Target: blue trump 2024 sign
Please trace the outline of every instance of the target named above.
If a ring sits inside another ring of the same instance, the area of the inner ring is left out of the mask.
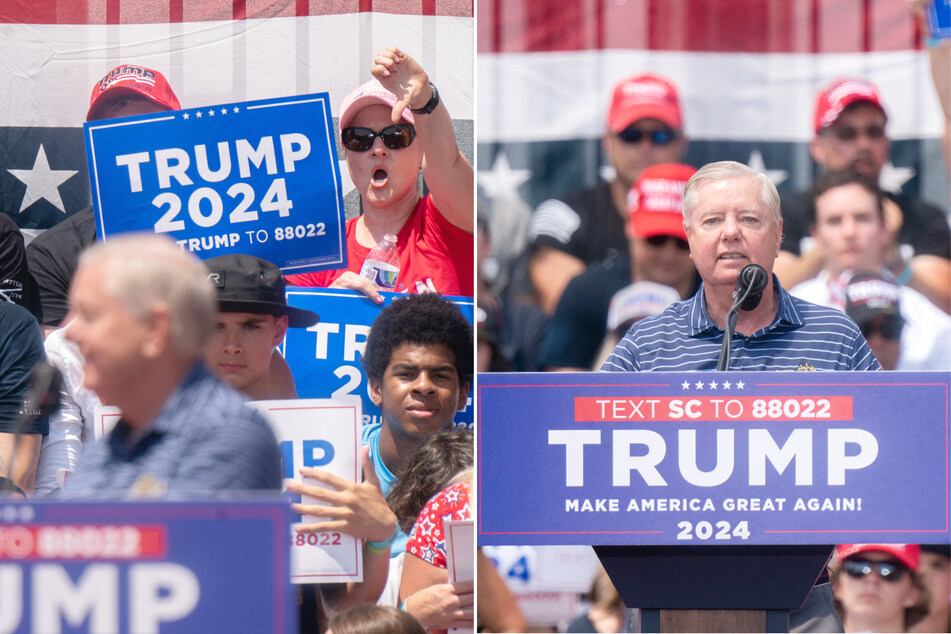
[[[345,217],[329,99],[326,93],[307,95],[182,110],[83,124],[98,237],[101,241],[118,234],[141,230],[168,235],[202,259],[230,253],[247,253],[269,260],[290,274],[346,266],[346,250],[343,232]]]
[[[336,289],[289,287],[287,291],[288,305],[315,311],[320,317],[319,323],[309,328],[289,328],[281,350],[294,376],[299,398],[333,398],[346,395],[358,395],[363,401],[363,424],[379,422],[380,409],[369,399],[367,379],[363,371],[361,359],[372,323],[380,313],[383,307],[407,295],[396,293],[383,292],[384,303],[380,306],[362,294],[353,291]],[[472,297],[445,297],[457,305],[470,324],[474,323],[474,307]],[[473,418],[471,385],[465,409],[456,414],[455,421],[457,425],[471,425]]]
[[[783,373],[479,374],[478,381],[479,512],[478,539],[481,544],[586,544],[597,545],[814,544],[864,542],[948,543],[949,537],[949,376],[943,373]]]
[[[189,503],[9,503],[0,505],[0,623],[4,632],[203,632],[288,632],[297,630],[296,594],[289,583],[288,504],[276,495],[269,501],[212,501]]]

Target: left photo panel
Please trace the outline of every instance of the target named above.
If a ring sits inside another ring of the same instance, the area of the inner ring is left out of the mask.
[[[0,603],[0,631],[199,631],[348,632],[372,624],[382,631],[475,630],[474,456],[475,248],[475,2],[301,2],[297,0],[82,1],[0,7],[0,113],[0,321],[0,504]]]

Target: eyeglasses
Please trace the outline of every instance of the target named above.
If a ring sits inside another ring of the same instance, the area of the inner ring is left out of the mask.
[[[901,579],[906,570],[904,567],[899,564],[890,562],[875,562],[860,560],[845,560],[842,565],[844,570],[850,577],[858,579],[864,578],[875,571],[880,578],[889,582],[896,582]]]
[[[887,319],[883,321],[879,320],[875,320],[862,324],[860,328],[864,337],[868,340],[873,334],[877,333],[887,340],[896,340],[900,339],[903,322],[897,319]]]
[[[870,140],[878,140],[883,138],[885,134],[883,126],[868,126],[864,128],[860,128],[847,126],[833,126],[826,129],[840,141],[847,142],[854,141],[860,134],[864,134]]]
[[[642,130],[634,126],[630,126],[616,134],[624,143],[636,144],[646,137],[650,140],[652,144],[660,146],[666,145],[674,141],[677,136],[677,132],[669,129],[660,129],[649,131]]]
[[[670,241],[674,241],[677,248],[684,251],[689,250],[689,245],[687,241],[675,236],[667,235],[653,235],[644,239],[650,245],[654,247],[660,247],[665,245]]]
[[[385,147],[392,150],[403,149],[411,145],[415,137],[415,130],[414,125],[403,123],[387,126],[378,132],[366,127],[352,127],[344,128],[341,132],[342,144],[346,149],[357,152],[363,152],[369,150],[373,145],[376,137],[380,137]]]

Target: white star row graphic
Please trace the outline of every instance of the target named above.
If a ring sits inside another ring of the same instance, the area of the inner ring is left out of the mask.
[[[699,380],[694,383],[686,380],[681,384],[682,390],[691,390],[689,389],[714,391],[718,389],[728,390],[732,389],[739,390],[743,390],[745,387],[745,382],[741,381],[734,383],[727,381],[718,382],[714,381],[704,382]]]
[[[205,113],[210,117],[214,117],[218,111],[222,115],[230,114],[227,108],[222,107],[221,109],[217,111],[213,108],[206,111],[201,109],[193,111],[187,111],[182,113],[182,119],[188,120],[191,114],[194,114],[195,118],[202,118]],[[236,114],[240,112],[240,107],[235,106],[232,111]]]
[[[504,151],[500,151],[496,156],[491,169],[478,172],[479,183],[491,199],[519,199],[517,189],[531,177],[531,170],[512,168]],[[903,185],[915,175],[915,169],[908,167],[896,167],[890,160],[883,166],[880,176],[880,185],[884,190],[899,193]],[[789,178],[788,170],[767,168],[762,152],[758,149],[753,149],[746,164],[756,172],[764,174],[777,186]],[[613,180],[615,173],[612,166],[604,165],[600,176],[606,180]]]

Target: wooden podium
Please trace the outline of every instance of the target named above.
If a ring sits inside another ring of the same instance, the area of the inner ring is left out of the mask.
[[[626,606],[641,608],[640,632],[789,632],[789,610],[799,608],[823,571],[833,547],[829,545],[791,546],[594,546],[595,551]]]

